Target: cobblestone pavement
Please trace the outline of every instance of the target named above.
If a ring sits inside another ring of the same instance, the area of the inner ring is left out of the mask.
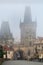
[[[11,61],[6,61],[1,65],[43,65],[43,62],[33,62],[22,60],[18,60],[14,61],[10,60]]]

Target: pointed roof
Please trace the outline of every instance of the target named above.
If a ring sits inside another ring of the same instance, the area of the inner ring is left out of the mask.
[[[25,9],[24,20],[24,22],[28,22],[27,23],[32,21],[31,10],[31,8],[27,6]]]

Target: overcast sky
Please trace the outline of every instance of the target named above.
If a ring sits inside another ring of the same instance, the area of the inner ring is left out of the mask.
[[[25,8],[26,6],[30,6],[31,8],[32,19],[34,21],[37,20],[37,36],[43,36],[43,1],[41,0],[41,3],[40,3],[40,0],[39,0],[39,3],[37,3],[37,0],[36,0],[36,3],[30,0],[30,1],[27,0],[27,1],[26,0],[24,1],[24,0],[21,1],[19,0],[19,1],[18,0],[15,1],[15,0],[13,0],[8,2],[8,0],[7,1],[4,0],[4,1],[0,1],[0,27],[1,27],[1,24],[3,21],[8,21],[9,22],[10,28],[12,33],[12,32],[14,37],[15,37],[16,40],[19,40],[20,39],[20,26],[19,25],[20,24],[20,17],[22,21],[23,21],[24,18],[24,11],[25,11]],[[30,1],[31,1],[31,2]]]
[[[42,3],[43,1],[43,0],[0,0],[1,3],[40,3],[38,2]]]

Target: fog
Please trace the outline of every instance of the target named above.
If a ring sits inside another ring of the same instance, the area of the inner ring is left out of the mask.
[[[43,0],[1,0],[0,2],[3,3],[42,3],[43,1]]]
[[[5,1],[5,0],[4,1],[0,1],[1,2],[0,5],[0,29],[1,27],[1,23],[4,21],[8,21],[10,26],[10,28],[14,38],[15,38],[16,41],[19,41],[20,39],[20,18],[23,23],[25,9],[26,6],[30,6],[31,9],[32,19],[34,22],[36,19],[37,23],[37,36],[43,36],[43,29],[42,31],[43,25],[43,5],[42,0],[41,0],[41,4],[40,1],[40,0],[39,1],[39,2],[36,0],[36,4],[34,1],[34,0],[33,1],[29,0],[30,1],[27,0],[23,1],[25,0],[18,1],[20,0],[13,1],[15,0],[9,1],[11,0],[7,1],[9,0]]]

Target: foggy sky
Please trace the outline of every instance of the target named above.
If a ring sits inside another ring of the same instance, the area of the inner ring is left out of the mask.
[[[0,3],[42,3],[43,1],[43,0],[0,0]]]
[[[25,3],[24,4],[22,3],[17,4],[19,3],[17,3],[13,4],[15,3],[10,4],[12,3],[7,4],[9,3],[6,4],[2,3],[4,4],[0,4],[0,26],[1,28],[1,23],[4,21],[8,21],[10,25],[11,32],[12,32],[15,39],[18,40],[20,39],[20,25],[19,27],[20,21],[20,17],[22,22],[23,22],[24,16],[25,7],[28,6],[32,7],[31,8],[32,20],[35,21],[36,19],[37,23],[37,36],[43,36],[43,4],[37,3],[39,4],[35,3],[36,4],[30,3],[32,4],[28,3],[29,4]]]

